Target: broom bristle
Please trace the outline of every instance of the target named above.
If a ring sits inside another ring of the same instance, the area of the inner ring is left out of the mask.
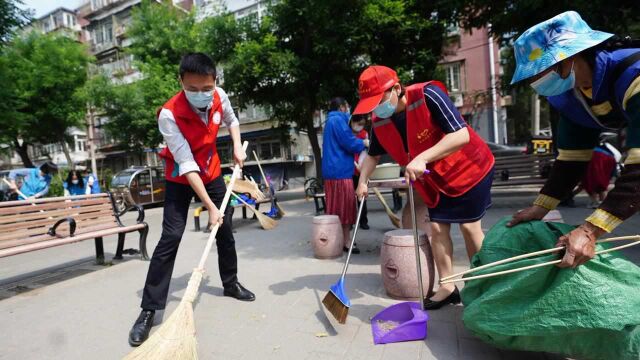
[[[276,227],[277,227],[278,223],[277,221],[257,211],[255,211],[256,216],[258,219],[262,227],[266,230],[270,230]]]
[[[337,296],[333,292],[329,291],[322,301],[322,302],[325,307],[334,317],[340,324],[345,324],[348,315],[349,307],[343,304]]]
[[[395,214],[391,213],[390,212],[389,217],[390,219],[393,224],[396,228],[401,228],[401,221]]]
[[[192,304],[197,295],[197,291],[203,276],[203,269],[194,269],[183,298],[171,316],[141,345],[126,356],[124,360],[142,359],[165,360],[187,360],[198,359],[196,335]]]
[[[278,202],[275,202],[276,208],[278,209],[278,213],[279,212],[281,217],[285,216],[286,213],[285,212]]]
[[[195,327],[193,316],[192,304],[189,302],[181,301],[177,308],[167,321],[162,324],[145,342],[125,357],[124,360],[145,359],[189,360],[198,358],[197,351],[197,343],[195,333]]]

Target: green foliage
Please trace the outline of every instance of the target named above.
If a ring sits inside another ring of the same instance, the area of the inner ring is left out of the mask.
[[[21,27],[30,21],[33,15],[31,11],[22,9],[18,6],[24,5],[23,1],[19,0],[0,0],[0,48],[7,44],[13,33],[17,28]]]
[[[104,192],[108,191],[110,189],[111,185],[112,178],[114,174],[112,169],[110,168],[103,168],[99,176],[102,190]],[[102,184],[106,184],[103,187]]]
[[[592,28],[617,33],[621,35],[631,34],[640,35],[638,24],[640,17],[637,0],[450,0],[442,2],[440,9],[441,14],[461,21],[464,27],[469,29],[479,27],[491,23],[493,32],[502,39],[507,40],[518,35],[528,28],[567,10],[576,10]]]
[[[54,35],[44,35],[32,32],[24,36],[17,38],[5,48],[0,60],[0,79],[3,84],[0,94],[3,98],[0,109],[3,115],[0,119],[0,126],[3,130],[0,136],[0,142],[14,143],[19,136],[27,143],[49,143],[66,141],[66,130],[73,126],[82,127],[86,107],[81,92],[87,77],[87,66],[91,60],[84,46],[68,38]]]
[[[68,174],[68,170],[64,169],[60,169],[56,175],[55,173],[52,177],[49,188],[49,191],[46,197],[57,197],[64,196],[64,190],[63,183],[66,178]]]

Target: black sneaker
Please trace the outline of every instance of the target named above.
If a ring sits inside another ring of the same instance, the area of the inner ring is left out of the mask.
[[[358,249],[357,244],[354,243],[353,249],[352,250],[352,254],[360,254],[361,252],[359,248]],[[349,250],[349,248],[348,247],[344,247],[343,250],[344,252],[348,252]]]

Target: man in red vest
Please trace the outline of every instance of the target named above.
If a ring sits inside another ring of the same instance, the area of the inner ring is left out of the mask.
[[[450,99],[443,84],[435,80],[403,87],[395,71],[385,66],[370,66],[360,75],[358,89],[360,100],[354,111],[354,115],[372,113],[373,130],[369,155],[362,164],[357,196],[368,196],[367,182],[381,156],[386,153],[405,168],[405,178],[421,196],[416,198],[418,225],[428,234],[426,218],[430,218],[431,244],[439,276],[444,277],[453,274],[453,246],[450,234],[451,224],[458,224],[465,241],[467,252],[470,259],[480,248],[484,237],[481,226],[481,219],[491,204],[490,189],[493,177],[494,158],[486,144],[465,122]],[[461,302],[458,290],[453,284],[441,285],[434,296],[424,300],[426,309],[434,310],[448,304]],[[403,221],[405,227],[411,224]],[[427,169],[431,172],[424,176]]]
[[[164,104],[158,113],[158,126],[168,146],[160,154],[165,163],[166,191],[164,206],[162,235],[150,262],[141,304],[142,311],[130,331],[129,344],[137,347],[148,338],[155,312],[165,308],[172,273],[178,249],[186,224],[190,203],[195,194],[199,197],[209,213],[209,225],[217,223],[221,225],[216,235],[220,276],[224,289],[223,295],[246,301],[253,301],[256,296],[237,281],[237,256],[231,226],[231,214],[228,210],[223,216],[218,209],[227,189],[221,173],[220,160],[216,147],[217,134],[222,121],[228,127],[233,143],[234,162],[242,166],[246,156],[241,145],[239,124],[226,93],[216,85],[216,70],[214,62],[204,53],[189,53],[182,58],[179,73],[182,90]]]

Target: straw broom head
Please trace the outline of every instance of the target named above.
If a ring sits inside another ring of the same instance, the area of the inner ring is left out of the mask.
[[[197,345],[192,303],[197,295],[204,271],[203,269],[194,269],[183,298],[168,320],[163,323],[144,343],[127,355],[123,360],[143,359],[166,360],[189,360],[198,359],[197,350]]]

